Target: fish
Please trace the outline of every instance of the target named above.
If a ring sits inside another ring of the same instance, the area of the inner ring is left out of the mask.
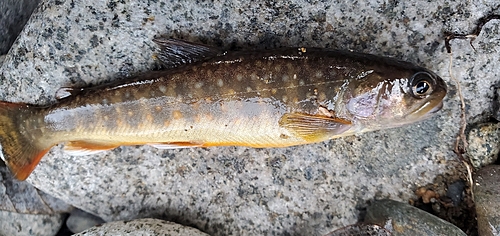
[[[53,146],[63,143],[65,151],[72,155],[85,155],[113,149],[125,145],[151,145],[161,149],[196,147],[227,146],[243,146],[257,148],[276,148],[308,144],[369,131],[397,127],[426,119],[441,109],[447,90],[446,83],[435,73],[411,63],[391,58],[342,50],[300,47],[281,48],[269,50],[228,51],[205,45],[176,39],[156,38],[154,42],[160,47],[156,55],[165,69],[141,73],[134,77],[92,87],[77,88],[63,87],[56,94],[57,102],[44,106],[0,101],[0,142],[2,146],[2,158],[15,177],[20,180],[26,179],[42,158]]]

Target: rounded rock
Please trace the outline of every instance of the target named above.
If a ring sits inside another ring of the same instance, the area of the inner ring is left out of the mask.
[[[141,219],[129,221],[119,221],[107,223],[100,226],[96,226],[75,235],[76,236],[83,236],[104,235],[108,234],[111,235],[138,235],[149,236],[147,235],[156,236],[167,235],[171,236],[180,235],[203,236],[208,236],[208,234],[202,232],[197,229],[162,220],[149,218],[144,218],[146,219]]]

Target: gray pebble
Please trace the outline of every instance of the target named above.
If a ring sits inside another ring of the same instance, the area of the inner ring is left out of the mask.
[[[207,236],[208,234],[202,232],[194,228],[189,227],[170,222],[157,219],[145,218],[147,219],[141,219],[129,221],[119,221],[107,223],[100,226],[96,226],[77,234],[74,235],[77,236],[112,235],[125,235],[160,236],[164,235],[175,236],[185,235],[196,236]]]
[[[468,145],[466,153],[470,160],[472,164],[475,168],[479,168],[491,164],[493,164],[496,160],[500,151],[500,124],[496,123],[484,123],[471,128],[467,135]]]
[[[500,166],[496,165],[488,166],[481,169],[476,173],[474,188],[474,201],[476,205],[476,209],[479,235],[500,235],[500,198],[499,200],[500,192]]]
[[[99,217],[86,212],[75,208],[70,214],[70,215],[66,222],[66,225],[70,231],[74,233],[78,233],[94,226],[105,223],[105,221]]]
[[[458,227],[431,214],[407,204],[392,200],[386,199],[384,200],[377,200],[367,208],[367,213],[365,218],[365,222],[380,225],[389,230],[394,236],[403,235],[466,235]]]

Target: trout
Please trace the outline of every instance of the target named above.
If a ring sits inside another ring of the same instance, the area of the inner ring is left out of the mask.
[[[74,155],[90,154],[115,148],[122,145],[150,145],[160,148],[227,146],[244,146],[258,148],[283,147],[313,143],[368,131],[402,126],[427,118],[441,109],[447,89],[444,81],[433,72],[410,63],[374,55],[335,50],[301,47],[259,51],[225,51],[199,44],[173,39],[160,38],[153,40],[162,48],[157,56],[166,68],[141,74],[133,78],[88,88],[62,88],[57,92],[58,102],[46,107],[18,103],[0,102],[0,142],[2,146],[2,158],[16,178],[23,180],[27,178],[45,154],[56,144],[65,143],[65,150]]]

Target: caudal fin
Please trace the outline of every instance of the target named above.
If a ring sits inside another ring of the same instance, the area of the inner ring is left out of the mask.
[[[44,155],[48,152],[52,145],[42,145],[37,141],[40,131],[30,128],[26,121],[36,115],[35,108],[28,105],[4,102],[0,102],[0,143],[2,146],[2,158],[16,178],[20,180],[25,180],[34,169]]]

